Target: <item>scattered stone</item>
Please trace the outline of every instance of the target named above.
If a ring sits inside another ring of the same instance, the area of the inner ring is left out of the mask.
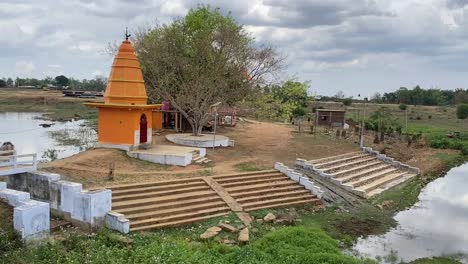
[[[265,221],[262,219],[256,219],[256,222],[260,224],[261,224]]]
[[[245,243],[249,241],[249,229],[247,228],[245,228],[241,230],[238,237],[238,241],[241,242]]]
[[[268,213],[264,218],[263,220],[267,223],[274,222],[276,220],[276,216],[274,214],[270,213]]]
[[[289,213],[279,216],[278,218],[275,222],[276,224],[289,225],[295,225],[296,223],[296,215],[294,214]]]
[[[223,244],[228,245],[235,245],[238,243],[234,240],[224,239],[223,242]]]
[[[227,223],[220,223],[218,226],[222,229],[228,232],[229,232],[233,233],[238,231],[239,230],[235,227]]]
[[[237,225],[237,230],[241,230],[242,229],[246,227],[243,225]]]
[[[221,228],[216,226],[217,227],[212,227],[207,229],[204,233],[200,235],[200,238],[205,240],[208,239],[215,237],[222,229]]]
[[[256,233],[260,231],[256,228],[253,228],[250,230],[252,233]]]

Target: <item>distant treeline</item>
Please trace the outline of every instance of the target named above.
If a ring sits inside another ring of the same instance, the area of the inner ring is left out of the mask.
[[[31,88],[51,88],[76,90],[97,91],[103,91],[105,88],[107,83],[107,79],[103,77],[97,77],[94,79],[87,80],[87,79],[80,80],[72,78],[68,78],[63,75],[59,75],[54,78],[52,77],[45,77],[44,79],[28,78],[18,78],[14,79],[10,78],[0,78],[0,88],[26,87]]]
[[[429,105],[427,106],[446,105],[462,104],[468,103],[468,89],[463,89],[459,88],[454,90],[428,89],[424,89],[419,86],[415,86],[412,90],[405,87],[400,87],[397,91],[381,94],[376,92],[371,98],[367,98],[370,102],[379,103],[403,104],[414,105]],[[350,97],[345,97],[343,93],[340,92],[335,96],[330,97],[326,96],[322,96],[318,101],[330,101],[343,102],[346,106],[354,102],[363,102],[366,98],[360,98],[358,99]]]

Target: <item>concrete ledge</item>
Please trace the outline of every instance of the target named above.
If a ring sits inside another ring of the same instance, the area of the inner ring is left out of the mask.
[[[126,151],[130,151],[134,149],[136,147],[130,144],[114,144],[104,143],[100,143],[96,145],[95,148],[104,148],[117,149]]]
[[[91,225],[91,227],[100,226],[104,224],[106,214],[111,211],[112,203],[112,191],[107,189],[103,190],[98,190],[100,191],[73,193],[73,208],[71,214],[71,218]]]
[[[30,194],[25,192],[13,190],[11,189],[5,189],[1,191],[0,192],[0,199],[4,201],[9,204],[9,205],[14,207],[21,206],[23,202],[26,202],[30,200]]]
[[[292,180],[297,182],[319,198],[320,199],[322,199],[324,192],[321,188],[314,184],[314,182],[309,179],[310,178],[305,177],[300,173],[299,173],[279,162],[276,162],[274,166],[275,169],[281,172],[287,176]]]
[[[32,200],[28,200],[30,201],[22,202],[22,205],[14,208],[14,229],[19,232],[22,238],[26,240],[42,238],[48,234],[50,229],[50,211],[49,204],[43,202]]]
[[[192,158],[192,154],[190,153],[177,155],[173,154],[165,154],[149,153],[135,152],[131,151],[133,152],[127,152],[127,155],[133,158],[135,158],[146,161],[154,163],[166,165],[187,166],[191,164]]]
[[[113,230],[115,230],[121,233],[125,234],[129,233],[130,229],[130,223],[128,219],[126,219],[124,215],[116,212],[110,212],[106,213],[105,222],[107,227]]]
[[[205,147],[203,148],[212,147],[228,147],[234,144],[233,141],[230,145],[230,140],[228,137],[221,135],[216,135],[214,138],[213,135],[205,134],[198,136],[193,136],[189,133],[183,133],[179,134],[169,134],[165,136],[167,140],[176,144],[187,146],[198,147]]]
[[[376,151],[369,147],[363,147],[362,150],[363,151],[372,155],[376,156],[376,158],[397,168],[401,169],[406,170],[409,172],[417,175],[420,174],[420,169],[415,167],[413,167],[398,161],[396,161],[392,158],[385,155],[386,154],[381,154],[377,151]]]

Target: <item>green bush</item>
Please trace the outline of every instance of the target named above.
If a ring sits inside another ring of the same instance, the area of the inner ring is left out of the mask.
[[[468,116],[468,104],[462,104],[457,107],[457,109],[456,114],[458,119],[466,119]]]
[[[407,109],[407,105],[402,103],[402,104],[399,105],[399,109],[403,111]]]
[[[352,103],[352,99],[351,98],[347,98],[343,100],[343,104],[346,106],[350,106]]]

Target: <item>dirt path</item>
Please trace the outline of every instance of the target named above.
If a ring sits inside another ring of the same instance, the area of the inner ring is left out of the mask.
[[[247,164],[259,170],[272,168],[275,162],[279,161],[292,166],[296,158],[306,158],[311,159],[344,153],[357,150],[357,145],[344,141],[337,141],[327,137],[315,136],[304,133],[296,133],[292,127],[283,124],[265,123],[255,123],[240,122],[236,128],[220,128],[218,132],[235,140],[235,147],[229,148],[207,149],[207,155],[214,163],[203,166],[195,165],[183,167],[160,165],[130,158],[123,151],[108,149],[94,149],[83,152],[68,158],[41,165],[42,169],[62,174],[66,179],[80,182],[89,187],[104,185],[168,179],[195,176],[221,174],[243,171],[242,165]],[[107,177],[111,163],[115,164],[115,176],[114,181],[108,182]],[[154,144],[172,144],[162,135],[154,137]]]

